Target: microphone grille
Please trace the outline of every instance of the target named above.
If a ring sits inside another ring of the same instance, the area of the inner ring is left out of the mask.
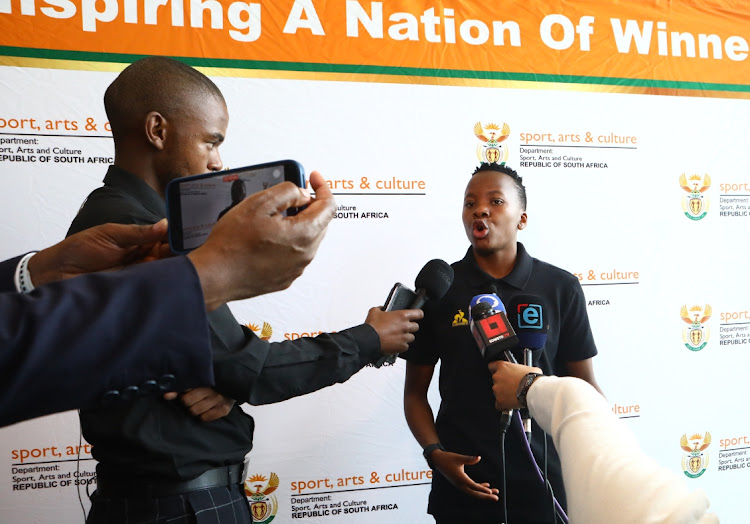
[[[428,297],[432,300],[436,300],[443,297],[453,283],[454,275],[453,269],[449,264],[442,260],[438,259],[434,259],[426,263],[417,276],[415,282],[415,286],[417,290],[424,289]]]

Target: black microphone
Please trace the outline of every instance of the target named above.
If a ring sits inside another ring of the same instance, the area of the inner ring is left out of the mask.
[[[542,349],[546,342],[549,325],[546,315],[548,310],[544,299],[540,296],[528,294],[523,294],[512,297],[509,303],[510,319],[518,338],[520,347],[524,348],[524,365],[533,366],[533,350]],[[522,409],[521,414],[524,428],[527,438],[531,439],[531,419],[528,409]]]
[[[478,346],[483,358],[487,363],[504,358],[515,363],[516,360],[511,351],[518,347],[518,340],[514,331],[505,314],[505,308],[502,302],[496,294],[476,295],[472,300],[469,307],[471,320],[470,329]],[[512,409],[502,411],[500,421],[501,433],[505,433],[510,425],[513,413]]]
[[[400,283],[396,283],[391,290],[383,307],[383,311],[392,311],[406,309],[420,309],[429,298],[434,300],[442,298],[453,283],[454,275],[453,268],[443,260],[433,259],[426,264],[420,271],[415,280],[416,292]]]
[[[415,279],[416,292],[397,282],[391,290],[382,309],[386,311],[393,311],[407,309],[420,309],[427,300],[436,300],[442,298],[453,283],[454,275],[453,268],[443,260],[433,259],[424,265]],[[387,362],[393,364],[398,355],[384,355],[373,365],[378,368]]]

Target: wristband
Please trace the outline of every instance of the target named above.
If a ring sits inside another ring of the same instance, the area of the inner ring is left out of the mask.
[[[524,376],[519,385],[516,396],[519,403],[522,408],[527,408],[527,402],[526,397],[529,389],[535,380],[539,377],[544,375],[537,373],[529,373]]]
[[[432,462],[430,459],[432,452],[438,449],[445,452],[445,449],[441,443],[437,441],[437,443],[430,444],[423,448],[423,455],[426,461],[431,468],[433,467]]]
[[[34,286],[32,282],[30,273],[28,269],[28,262],[37,252],[30,252],[23,256],[17,265],[14,277],[14,281],[17,291],[24,294],[29,293],[34,290]]]

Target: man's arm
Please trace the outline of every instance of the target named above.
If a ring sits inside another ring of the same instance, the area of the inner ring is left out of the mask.
[[[106,397],[123,397],[136,391],[184,389],[213,383],[205,308],[198,278],[192,265],[183,257],[146,264],[120,272],[88,275],[43,286],[26,295],[15,293],[0,293],[0,385],[0,426],[51,413],[95,405]],[[171,290],[166,296],[162,291],[166,286]],[[85,377],[84,383],[70,377]]]
[[[365,366],[376,361],[383,355],[405,351],[418,328],[416,321],[422,317],[421,310],[407,310],[388,312],[373,307],[369,312],[364,324],[335,333],[274,343],[261,340],[245,327],[240,328],[229,314],[216,322],[224,322],[220,329],[225,339],[230,339],[234,351],[215,355],[216,390],[236,400],[257,405],[277,402],[316,391],[324,387],[343,382]],[[330,221],[335,207],[329,187],[317,172],[310,174],[310,184],[316,194],[315,201],[299,214],[285,220],[298,221],[313,211]],[[227,220],[235,211],[235,207],[221,220]],[[293,221],[290,227],[296,227]]]
[[[434,365],[423,365],[407,362],[407,366],[404,393],[404,411],[407,422],[415,438],[423,448],[439,442],[432,411],[427,398],[427,393],[434,370]],[[495,488],[491,488],[488,483],[475,483],[464,471],[464,466],[478,463],[482,457],[461,455],[448,450],[434,449],[428,458],[431,468],[436,469],[452,483],[458,489],[469,495],[479,499],[497,501],[499,491]]]
[[[196,250],[198,262],[193,265],[184,257],[144,264],[121,272],[89,275],[44,285],[51,280],[66,279],[91,271],[109,270],[159,254],[158,243],[167,229],[164,221],[152,226],[107,224],[84,231],[34,255],[28,263],[32,282],[40,287],[29,294],[0,293],[0,376],[3,394],[0,403],[0,426],[49,413],[94,405],[107,393],[110,398],[137,395],[144,391],[178,391],[213,383],[205,309],[235,298],[245,298],[287,287],[311,260],[332,217],[331,204],[316,207],[270,244],[250,232],[259,221],[271,229],[264,234],[274,234],[274,225],[252,213],[236,214],[210,235],[207,244]],[[309,204],[309,193],[288,183],[268,190],[264,200],[277,209]],[[0,277],[5,290],[15,261],[0,263]],[[286,263],[268,267],[247,261],[282,256]],[[71,375],[87,377],[86,387],[70,379]]]
[[[214,310],[227,302],[283,289],[299,276],[314,256],[335,210],[335,204],[325,182],[318,173],[311,173],[311,186],[321,188],[313,201],[309,192],[290,183],[283,183],[248,197],[224,216],[213,229],[206,242],[188,255],[200,277],[200,282],[208,310]],[[156,211],[141,206],[135,198],[122,189],[106,186],[91,195],[71,227],[71,232],[92,227],[102,222],[133,223],[147,223],[160,218]],[[206,393],[216,400],[215,405],[226,412],[232,401],[205,391],[192,392],[184,399],[190,406],[193,413],[200,413],[203,418],[215,418],[216,413],[203,402],[208,396],[204,395],[196,401],[196,396]],[[284,217],[280,212],[290,207],[308,206],[304,211],[293,217]],[[231,328],[244,341],[246,337],[237,323],[233,320]]]
[[[243,327],[244,337],[238,350],[216,355],[214,361],[217,390],[229,397],[255,405],[269,404],[310,393],[331,385],[344,382],[365,366],[375,362],[384,354],[393,354],[406,350],[418,328],[416,321],[422,317],[422,310],[405,310],[385,312],[378,308],[371,308],[364,324],[334,333],[325,333],[314,338],[306,337],[273,343],[261,340],[248,329]]]

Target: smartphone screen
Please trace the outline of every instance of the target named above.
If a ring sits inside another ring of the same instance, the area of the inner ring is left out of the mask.
[[[194,176],[175,179],[169,182],[166,192],[167,214],[169,225],[169,239],[172,250],[179,253],[187,252],[198,247],[205,241],[213,227],[222,216],[246,197],[287,180],[303,187],[305,183],[303,167],[295,161],[285,160],[275,162]],[[297,209],[289,209],[284,214],[294,214]]]

